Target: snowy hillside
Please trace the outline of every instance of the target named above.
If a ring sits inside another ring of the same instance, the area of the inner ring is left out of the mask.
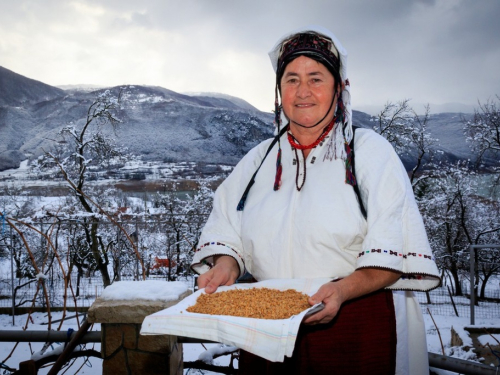
[[[181,94],[161,87],[145,86],[124,86],[110,89],[117,95],[122,91],[122,102],[119,116],[123,122],[115,133],[110,133],[118,145],[126,147],[131,154],[139,156],[145,161],[158,162],[202,162],[235,165],[247,151],[263,140],[273,136],[273,114],[259,111],[244,100],[227,95],[212,93],[199,93]],[[71,87],[66,91],[32,80],[0,67],[0,171],[19,167],[22,160],[35,158],[55,145],[58,131],[69,123],[83,124],[88,108],[95,98],[104,89],[93,91]],[[458,114],[445,113],[433,115],[429,127],[433,137],[440,139],[443,157],[448,160],[470,158],[470,150],[466,144],[462,129],[462,117]],[[355,125],[372,129],[371,116],[362,112],[354,111],[353,118]]]
[[[39,102],[62,96],[64,95],[64,91],[58,88],[50,86],[35,80],[27,78],[0,66],[0,107],[11,106],[16,106]]]
[[[165,162],[192,161],[209,161],[213,163],[235,164],[248,150],[263,140],[272,136],[272,115],[253,110],[242,109],[232,101],[223,98],[195,97],[184,95],[159,87],[132,86],[112,89],[117,95],[121,88],[123,92],[122,106],[119,116],[123,122],[113,135],[116,143],[125,147],[133,154],[142,156],[143,160]],[[98,92],[72,91],[62,97],[23,106],[8,106],[0,107],[0,170],[18,167],[21,161],[29,157],[36,157],[53,146],[57,133],[62,127],[71,123],[83,124],[86,112]]]

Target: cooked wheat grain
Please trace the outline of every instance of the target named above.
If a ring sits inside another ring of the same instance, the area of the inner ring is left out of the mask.
[[[198,298],[195,305],[191,306],[186,309],[189,312],[216,315],[226,315],[264,319],[287,319],[301,312],[310,307],[307,295],[292,289],[283,291],[267,288],[252,288],[250,289],[237,289],[209,294],[201,294]]]

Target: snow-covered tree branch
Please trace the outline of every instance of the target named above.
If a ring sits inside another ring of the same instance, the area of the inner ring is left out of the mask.
[[[496,95],[495,99],[491,99],[484,103],[479,103],[479,109],[476,109],[472,120],[464,120],[464,130],[468,141],[470,142],[473,149],[477,154],[477,165],[492,164],[497,172],[500,167],[500,96]]]

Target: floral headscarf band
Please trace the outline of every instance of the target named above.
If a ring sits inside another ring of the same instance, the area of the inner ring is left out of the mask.
[[[338,56],[338,52],[330,39],[328,39],[316,33],[302,33],[295,36],[283,43],[281,49],[277,64],[277,81],[279,82],[287,64],[297,57],[304,55],[322,63],[336,78],[340,78],[339,76],[340,62]]]

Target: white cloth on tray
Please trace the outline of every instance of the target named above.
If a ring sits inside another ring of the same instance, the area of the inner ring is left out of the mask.
[[[141,335],[151,335],[166,334],[204,339],[235,346],[271,361],[282,362],[285,356],[291,357],[293,352],[298,331],[301,323],[306,314],[314,312],[322,308],[321,303],[287,319],[273,320],[193,313],[187,312],[187,308],[195,304],[198,296],[206,292],[202,289],[187,297],[176,305],[146,317],[141,328]],[[272,279],[250,284],[235,284],[231,286],[222,286],[218,288],[217,292],[225,291],[234,289],[267,288],[282,290],[293,289],[311,296],[324,284],[333,279],[329,278],[319,278],[317,279]]]

